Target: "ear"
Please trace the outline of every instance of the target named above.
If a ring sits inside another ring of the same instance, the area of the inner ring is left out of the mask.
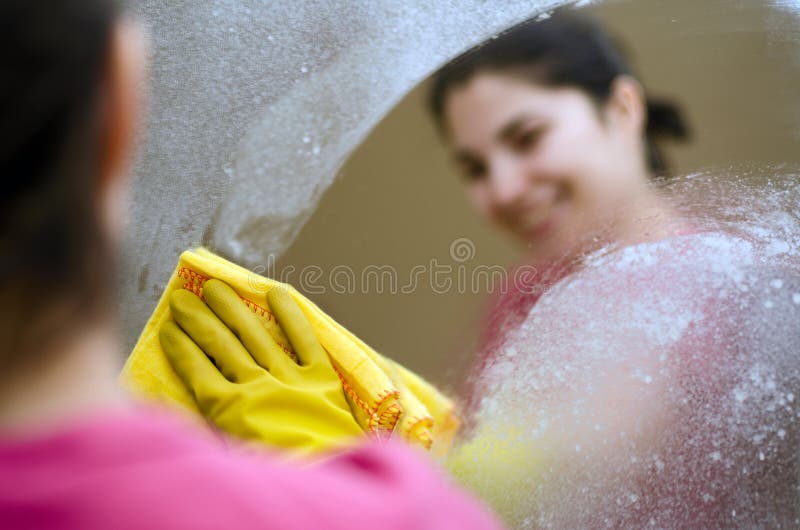
[[[637,80],[630,76],[620,75],[612,83],[609,98],[606,105],[606,111],[607,117],[610,121],[626,130],[634,132],[638,138],[645,132],[647,113],[643,87]]]
[[[101,187],[107,187],[113,180],[124,179],[137,136],[140,115],[144,107],[141,89],[144,81],[146,57],[145,37],[139,25],[130,20],[124,20],[117,23],[112,32],[101,98],[100,118],[102,143],[100,154]]]
[[[117,23],[112,34],[99,104],[99,116],[101,131],[100,157],[99,162],[100,175],[97,193],[98,207],[108,236],[117,241],[123,232],[127,214],[127,171],[138,135],[138,130],[145,105],[142,90],[144,84],[146,67],[146,37],[139,25],[129,19]]]

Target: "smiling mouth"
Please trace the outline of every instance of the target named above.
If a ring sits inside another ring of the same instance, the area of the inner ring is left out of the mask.
[[[534,239],[540,239],[545,236],[550,232],[551,232],[556,223],[555,222],[556,207],[554,205],[549,211],[547,215],[542,219],[534,223],[530,223],[526,231],[529,238]]]
[[[543,237],[557,225],[558,218],[565,205],[566,193],[561,189],[551,203],[546,208],[537,208],[537,214],[529,216],[522,228],[529,238],[537,239]]]

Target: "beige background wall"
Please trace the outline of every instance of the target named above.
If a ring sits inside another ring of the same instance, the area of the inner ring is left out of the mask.
[[[304,290],[327,311],[376,348],[447,387],[456,386],[470,360],[480,325],[480,307],[485,303],[486,287],[457,289],[459,268],[468,275],[477,264],[511,264],[519,252],[505,236],[484,225],[470,210],[424,109],[424,86],[408,95],[352,156],[291,249],[278,261],[275,272]],[[800,21],[759,1],[637,0],[601,3],[587,8],[627,43],[637,69],[651,94],[673,98],[681,103],[695,135],[689,146],[675,146],[667,151],[676,173],[748,163],[768,164],[800,162],[800,151],[796,148],[800,126],[800,108],[795,101],[800,79]],[[452,266],[452,289],[432,286],[428,275],[422,275],[412,293],[397,292],[408,284],[415,266],[430,268],[433,258],[442,266]],[[363,282],[363,273],[371,266],[392,266],[398,283],[393,291],[387,280],[381,293],[377,281]],[[451,244],[462,237],[471,240],[461,250],[474,250],[474,257],[457,262],[451,254]],[[318,267],[323,276],[311,282],[300,282],[300,271],[310,266]],[[342,285],[347,278],[356,279],[355,286]],[[339,280],[339,289],[329,279]]]

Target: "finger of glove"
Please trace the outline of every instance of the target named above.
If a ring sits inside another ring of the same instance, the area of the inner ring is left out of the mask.
[[[203,291],[206,302],[220,320],[237,336],[256,363],[277,377],[284,375],[295,363],[272,337],[253,312],[243,304],[237,293],[229,286],[220,280],[212,279],[204,284]]]
[[[289,341],[297,356],[301,365],[308,366],[324,363],[330,365],[330,361],[325,351],[317,338],[311,325],[287,289],[279,288],[273,288],[268,293],[267,297],[270,308],[275,316],[278,323]]]
[[[229,383],[205,354],[177,324],[171,321],[164,322],[159,331],[159,339],[163,350],[169,362],[178,376],[190,390],[198,403],[203,403],[211,394],[218,393]]]
[[[170,297],[170,308],[175,321],[206,355],[212,358],[221,372],[229,381],[239,383],[249,381],[263,375],[263,371],[253,360],[242,344],[234,334],[213,312],[205,303],[192,293],[186,290],[175,290]]]

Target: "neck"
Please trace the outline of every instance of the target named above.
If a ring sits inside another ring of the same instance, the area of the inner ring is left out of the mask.
[[[629,196],[614,207],[616,214],[607,224],[595,223],[598,228],[595,232],[575,237],[569,248],[551,256],[539,254],[535,252],[527,257],[529,263],[573,262],[580,263],[583,256],[610,244],[614,248],[623,247],[660,240],[688,232],[690,227],[686,220],[653,188],[648,186]]]
[[[634,206],[630,208],[621,216],[617,226],[617,241],[624,246],[656,241],[684,233],[689,230],[688,222],[674,210],[670,204],[655,191],[649,188],[646,192],[642,194],[633,202]]]
[[[116,384],[118,352],[118,340],[112,324],[92,326],[83,332],[76,334],[74,339],[59,346],[58,350],[42,356],[42,360],[6,375],[0,381],[0,432],[30,432],[58,425],[104,409],[120,407],[124,404],[124,394]]]

